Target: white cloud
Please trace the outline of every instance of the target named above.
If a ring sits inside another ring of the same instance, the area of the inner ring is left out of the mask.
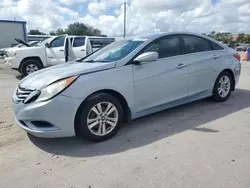
[[[174,31],[190,31],[202,33],[203,32],[207,33],[213,30],[218,31],[241,32],[250,32],[250,27],[249,23],[250,19],[250,0],[220,0],[214,6],[210,0],[195,0],[191,1],[187,0],[172,1],[158,0],[157,2],[154,0],[131,0],[127,8],[127,33],[130,35],[134,35],[151,32],[159,31],[163,32]],[[107,26],[108,22],[102,21],[101,23],[100,17],[95,18],[96,26],[103,30],[110,35],[118,33],[123,30],[123,11],[121,6],[120,11],[115,10],[115,16],[116,24]]]
[[[217,4],[212,4],[211,0],[181,0],[175,1],[157,0],[128,0],[127,13],[127,35],[134,35],[155,32],[181,31],[208,32],[213,31],[246,32],[250,31],[250,0],[217,0]],[[123,32],[123,5],[124,0],[45,0],[20,0],[16,3],[9,0],[4,0],[0,5],[0,17],[3,19],[18,19],[27,21],[29,29],[40,29],[44,31],[54,30],[58,28],[63,28],[75,21],[81,21],[99,29],[105,34],[112,36],[122,36]],[[83,13],[69,8],[67,5],[73,5],[86,6],[88,12]]]
[[[109,8],[118,7],[124,3],[124,0],[99,0],[101,1],[96,1],[89,3],[88,8],[88,9],[90,13],[90,14],[95,15],[99,15],[106,12]]]
[[[78,17],[79,13],[72,10],[68,8],[62,7],[60,6],[52,0],[45,0],[41,1],[35,0],[20,0],[16,3],[9,0],[7,0],[8,3],[4,3],[4,4],[0,6],[0,15],[1,19],[10,19],[23,20],[27,21],[28,29],[39,29],[43,31],[47,31],[59,28],[60,27],[66,27],[65,23],[67,23],[71,20],[78,19]]]
[[[89,0],[59,0],[59,2],[64,4],[69,5],[81,3],[84,3],[88,1]]]

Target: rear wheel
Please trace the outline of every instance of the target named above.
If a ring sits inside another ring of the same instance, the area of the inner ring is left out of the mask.
[[[213,100],[217,102],[222,102],[226,101],[229,97],[231,93],[233,85],[233,79],[230,73],[226,71],[223,71],[218,77],[215,83],[213,91]]]
[[[26,60],[22,65],[20,69],[20,72],[25,76],[26,76],[43,68],[42,67],[42,66],[40,62],[34,59],[29,59],[31,60]]]
[[[97,142],[104,141],[114,136],[118,131],[122,125],[123,121],[124,112],[120,103],[117,99],[112,96],[104,93],[100,93],[93,96],[85,102],[80,108],[78,116],[78,121],[76,126],[77,134],[84,138],[88,140]]]

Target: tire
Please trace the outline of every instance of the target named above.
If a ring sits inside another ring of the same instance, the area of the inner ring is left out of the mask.
[[[26,76],[32,73],[41,69],[42,69],[42,66],[40,62],[34,59],[29,59],[25,61],[22,65],[20,69],[20,72],[25,76]],[[30,70],[29,72],[29,68],[30,66]]]
[[[123,124],[124,111],[118,99],[108,94],[104,93],[98,93],[100,94],[96,94],[91,97],[80,106],[79,112],[77,116],[76,127],[76,135],[80,136],[85,139],[90,141],[97,142],[101,142],[109,139],[115,135]],[[99,112],[98,106],[96,105],[100,104],[103,112],[103,115],[97,115],[96,110],[93,110],[94,108],[98,110],[97,112]],[[109,108],[108,113],[105,113],[109,104],[113,105]],[[116,126],[111,126],[110,122],[108,118],[113,118],[111,123]],[[92,122],[93,119],[98,119],[98,121],[94,121]],[[112,113],[108,115],[108,114],[111,110],[113,112]],[[94,127],[91,129],[92,125]],[[107,119],[105,120],[106,117]]]
[[[233,78],[231,74],[227,71],[223,71],[217,78],[215,84],[214,83],[213,94],[212,99],[216,102],[223,102],[227,100],[229,98],[233,88]],[[227,78],[229,81],[230,82],[226,82]]]

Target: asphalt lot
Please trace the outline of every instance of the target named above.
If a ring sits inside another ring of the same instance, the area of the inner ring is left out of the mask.
[[[207,99],[182,106],[139,119],[123,127],[117,136],[112,139],[102,143],[91,143],[74,138],[52,139],[41,139],[29,136],[15,125],[11,109],[11,96],[20,78],[19,73],[0,65],[0,177],[0,188],[13,188],[20,187],[31,188],[36,187],[57,188],[126,188],[161,188],[178,188],[182,187],[189,188],[218,188],[250,188],[250,62],[242,62],[242,74],[236,90],[231,96],[229,100],[223,103],[214,103]]]

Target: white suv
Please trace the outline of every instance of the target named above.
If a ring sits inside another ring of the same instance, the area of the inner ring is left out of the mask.
[[[64,63],[70,60],[75,60],[79,58],[83,57],[91,53],[92,53],[92,49],[90,41],[88,36],[73,36],[64,35],[55,37],[46,40],[38,45],[33,47],[21,48],[10,49],[6,55],[5,60],[6,65],[12,68],[17,70],[25,76],[45,67],[59,64]]]

